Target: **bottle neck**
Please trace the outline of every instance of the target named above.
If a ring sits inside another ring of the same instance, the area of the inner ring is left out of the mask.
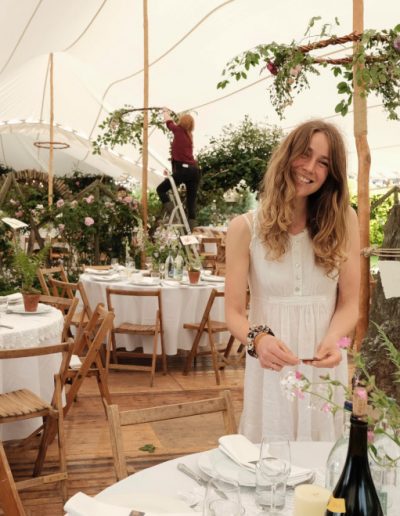
[[[348,453],[349,456],[364,458],[368,465],[368,424],[354,416],[351,416],[350,421],[351,425],[350,429],[350,433]]]

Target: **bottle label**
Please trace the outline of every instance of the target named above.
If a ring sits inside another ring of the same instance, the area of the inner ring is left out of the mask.
[[[345,499],[343,498],[335,498],[331,496],[328,503],[327,509],[332,512],[337,513],[341,513],[345,514],[346,512]]]

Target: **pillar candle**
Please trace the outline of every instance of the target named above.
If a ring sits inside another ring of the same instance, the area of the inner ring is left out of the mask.
[[[293,516],[324,516],[331,493],[329,490],[317,485],[307,484],[296,486],[294,496],[294,511]]]

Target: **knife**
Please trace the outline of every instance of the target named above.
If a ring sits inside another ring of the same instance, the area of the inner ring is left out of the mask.
[[[180,471],[188,476],[194,480],[200,485],[206,487],[208,483],[208,482],[199,475],[192,470],[186,465],[182,463],[178,463],[177,467],[179,471]],[[215,491],[221,498],[226,499],[228,498],[226,494],[226,493],[219,489],[218,488],[217,486],[213,485],[213,487]]]

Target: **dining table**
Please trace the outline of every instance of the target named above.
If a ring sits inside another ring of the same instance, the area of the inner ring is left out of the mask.
[[[233,465],[231,471],[227,465],[232,463],[222,459],[216,448],[204,452],[187,455],[154,466],[135,473],[105,489],[96,495],[95,499],[106,504],[127,507],[144,512],[181,513],[193,511],[193,514],[201,512],[201,507],[206,489],[178,469],[178,464],[185,464],[196,474],[205,480],[218,474],[239,481],[241,500],[244,507],[246,516],[255,516],[261,514],[255,503],[255,473],[253,477],[254,486],[248,476],[241,477],[240,468]],[[333,442],[324,442],[299,441],[290,443],[292,463],[297,466],[314,470],[313,483],[324,486],[325,481],[325,464]],[[294,503],[294,488],[288,486],[286,495],[285,508],[280,514],[284,516],[292,516]]]
[[[128,276],[127,272],[122,266],[117,273],[112,271],[104,274],[86,272],[79,277],[83,285],[90,305],[92,309],[100,302],[107,306],[106,291],[107,287],[124,290],[146,291],[157,289],[161,290],[162,319],[165,351],[166,355],[176,355],[178,350],[190,350],[192,345],[195,334],[193,330],[188,330],[183,328],[184,323],[200,322],[212,289],[224,292],[224,278],[211,275],[202,275],[200,282],[194,285],[190,284],[186,276],[180,281],[147,277],[145,271],[137,271]],[[113,302],[115,317],[114,322],[116,326],[124,322],[131,322],[141,324],[154,324],[155,312],[154,298],[148,297],[128,298],[124,297],[119,299],[115,295]],[[152,337],[125,335],[117,335],[116,347],[124,347],[129,351],[143,345],[144,352],[151,352],[153,344]],[[224,297],[215,299],[211,313],[211,319],[224,321]],[[205,335],[200,342],[200,346],[206,345],[208,341]]]
[[[0,349],[30,348],[60,343],[63,329],[64,319],[61,311],[48,305],[40,304],[37,312],[26,312],[22,303],[8,306],[7,312],[0,312]],[[26,357],[14,359],[0,360],[0,393],[26,388],[50,402],[54,391],[54,374],[58,372],[61,362],[61,354],[56,354],[37,357]],[[8,424],[0,425],[0,439],[4,440],[13,439],[19,439],[29,436],[41,423],[40,417]]]

